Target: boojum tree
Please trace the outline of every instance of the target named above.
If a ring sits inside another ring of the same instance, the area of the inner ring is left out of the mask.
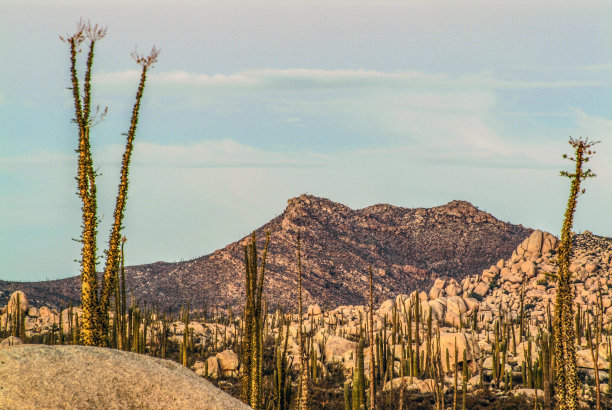
[[[562,410],[573,410],[578,408],[578,387],[576,353],[576,333],[574,325],[574,314],[572,282],[572,275],[570,271],[570,264],[572,241],[571,229],[576,208],[578,195],[585,192],[581,187],[581,183],[587,178],[596,176],[590,169],[583,171],[583,166],[595,152],[592,150],[592,146],[597,143],[582,138],[576,139],[570,138],[569,142],[574,150],[574,157],[562,156],[575,162],[575,169],[573,173],[561,171],[561,175],[570,178],[571,182],[570,195],[568,201],[561,233],[561,243],[558,250],[557,259],[559,269],[557,278],[557,291],[553,323],[555,344],[556,390],[558,408]]]
[[[114,218],[109,238],[102,286],[99,293],[96,273],[97,259],[97,246],[96,241],[98,220],[97,209],[96,173],[91,152],[90,129],[106,115],[107,109],[101,110],[99,105],[92,116],[91,100],[92,70],[95,46],[98,41],[105,37],[107,28],[80,21],[74,35],[59,38],[69,45],[70,53],[70,73],[75,113],[74,121],[78,129],[78,155],[77,178],[78,195],[82,201],[81,266],[81,278],[82,282],[81,299],[83,313],[81,333],[82,343],[86,345],[105,345],[107,341],[108,317],[107,313],[115,285],[114,283],[119,263],[119,248],[121,237],[122,224],[127,196],[129,167],[138,120],[140,106],[148,71],[158,59],[159,50],[154,47],[146,57],[135,52],[131,55],[142,68],[128,132],[124,134],[126,138],[126,142],[114,212]],[[85,42],[89,47],[86,60],[82,89],[77,70],[77,58]]]

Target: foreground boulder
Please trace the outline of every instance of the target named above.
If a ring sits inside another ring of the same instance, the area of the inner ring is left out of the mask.
[[[249,409],[243,403],[218,389],[188,369],[174,362],[111,349],[81,346],[63,346],[29,345],[23,344],[0,351],[0,402],[4,408],[35,409],[63,409],[67,408],[92,409],[121,409],[136,408],[159,409]]]

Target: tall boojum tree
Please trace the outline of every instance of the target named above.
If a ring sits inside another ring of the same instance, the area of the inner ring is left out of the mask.
[[[159,52],[154,46],[148,56],[142,56],[135,52],[131,55],[142,68],[137,94],[133,108],[129,130],[126,134],[126,144],[123,156],[120,180],[116,200],[113,223],[109,239],[102,285],[99,293],[96,269],[97,263],[97,246],[96,241],[98,221],[97,208],[96,173],[91,152],[90,129],[105,116],[107,109],[101,110],[98,106],[92,117],[91,102],[91,90],[92,72],[95,44],[106,35],[106,28],[79,21],[75,34],[59,38],[68,44],[70,51],[70,67],[71,87],[75,111],[74,121],[78,129],[78,155],[77,180],[78,194],[82,202],[81,265],[81,275],[82,283],[81,298],[83,313],[81,333],[83,343],[87,345],[106,345],[108,324],[107,315],[111,297],[114,292],[116,274],[119,263],[119,246],[121,239],[122,224],[127,196],[129,167],[140,107],[148,70],[157,60]],[[89,44],[82,90],[77,71],[77,57],[84,42]]]
[[[591,148],[596,143],[585,139],[576,139],[570,138],[569,142],[574,150],[574,157],[562,156],[575,162],[575,171],[571,173],[561,170],[561,175],[571,179],[570,195],[568,201],[561,233],[561,243],[558,250],[557,261],[559,267],[557,279],[557,291],[553,323],[555,343],[556,391],[558,406],[561,410],[573,410],[578,408],[578,386],[576,355],[576,334],[574,320],[574,314],[572,280],[572,274],[570,270],[570,263],[572,243],[572,236],[571,229],[576,208],[578,195],[585,190],[581,188],[581,183],[587,178],[596,176],[590,169],[583,171],[583,166],[595,152]]]

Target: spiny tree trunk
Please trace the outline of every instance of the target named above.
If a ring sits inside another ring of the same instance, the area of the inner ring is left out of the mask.
[[[98,345],[100,341],[100,330],[97,323],[98,313],[98,289],[96,271],[96,260],[97,210],[96,197],[95,174],[91,152],[89,134],[91,123],[91,112],[90,108],[91,96],[91,75],[94,53],[95,43],[104,37],[106,30],[80,22],[74,35],[65,39],[61,37],[70,47],[70,71],[75,113],[74,121],[78,128],[78,157],[77,178],[78,194],[82,202],[81,265],[81,276],[82,284],[81,299],[83,312],[81,334],[82,340],[85,345]],[[89,38],[89,50],[86,62],[85,73],[85,83],[82,97],[77,70],[77,57],[81,44]]]
[[[107,312],[114,285],[114,280],[117,276],[117,268],[119,264],[119,247],[121,240],[122,219],[123,220],[127,197],[129,167],[138,120],[139,111],[145,85],[147,74],[148,64],[142,64],[142,68],[140,80],[132,113],[130,127],[126,137],[127,137],[125,149],[122,160],[122,165],[114,213],[114,219],[110,234],[106,261],[103,279],[103,284],[100,301],[100,313]],[[107,332],[108,322],[103,319],[107,316],[102,314],[100,323],[101,325],[101,334],[103,339]]]
[[[569,158],[576,163],[574,174],[562,171],[561,175],[571,179],[570,195],[568,201],[561,233],[561,244],[559,248],[557,257],[559,268],[557,280],[557,291],[554,318],[555,357],[556,373],[556,392],[559,409],[563,410],[567,409],[574,410],[578,408],[578,387],[576,356],[573,299],[573,291],[571,285],[571,273],[569,268],[571,255],[572,237],[571,230],[581,183],[584,179],[595,176],[590,169],[583,171],[583,163],[588,162],[589,156],[595,152],[590,149],[595,143],[580,139],[575,140],[570,138],[570,142],[575,152],[575,158]]]
[[[132,115],[130,129],[127,135],[126,150],[124,154],[113,228],[111,234],[102,289],[99,296],[96,270],[97,260],[97,248],[96,241],[98,220],[97,215],[96,173],[94,169],[90,141],[90,130],[94,123],[103,119],[106,109],[101,114],[98,107],[92,119],[91,110],[91,82],[95,43],[106,35],[106,28],[79,21],[76,33],[69,37],[59,37],[70,47],[70,72],[75,112],[75,122],[78,128],[78,157],[77,178],[78,194],[82,202],[81,265],[81,275],[82,283],[81,298],[83,313],[81,333],[82,343],[86,345],[107,345],[108,311],[110,300],[115,288],[116,269],[118,265],[120,233],[127,192],[129,164],[138,117],[139,109],[146,78],[146,72],[157,60],[159,51],[154,47],[148,56],[133,55],[137,63],[142,66],[141,78]],[[82,96],[76,65],[81,43],[89,41],[89,50],[86,61]]]

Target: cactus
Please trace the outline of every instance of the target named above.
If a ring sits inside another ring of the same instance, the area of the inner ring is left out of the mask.
[[[298,327],[299,361],[300,359],[299,366],[300,378],[298,408],[301,410],[309,409],[309,386],[307,366],[306,365],[307,361],[304,348],[303,321],[302,292],[302,280],[301,257],[301,246],[300,233],[298,230],[297,239],[298,278],[298,316],[299,320]]]
[[[511,324],[510,329],[512,336],[512,352],[515,357],[517,353],[516,348],[516,341],[515,330],[514,325]]]
[[[415,295],[414,309],[415,321],[415,333],[414,337],[415,341],[415,365],[414,374],[416,377],[420,377],[420,300],[418,292]]]
[[[414,356],[412,348],[413,339],[412,334],[412,316],[410,311],[407,311],[407,335],[408,357],[408,361],[409,371],[411,378],[411,384],[412,382],[412,377],[416,376],[414,373],[414,365],[413,367],[414,360],[413,358]]]
[[[17,337],[21,337],[21,324],[22,322],[21,318],[22,314],[21,310],[20,293],[16,293],[16,297],[12,312],[7,312],[7,322],[10,321],[11,336]]]
[[[463,357],[462,380],[462,410],[466,410],[467,400],[467,386],[468,374],[467,357],[467,353],[466,349],[464,349],[463,353]]]
[[[189,302],[186,308],[181,307],[181,320],[184,324],[183,339],[181,346],[181,359],[183,366],[187,367],[188,365],[189,336],[190,331],[189,324]]]
[[[524,283],[521,288],[520,302],[519,323],[520,327],[519,334],[519,343],[523,342],[524,338]]]
[[[352,405],[353,410],[360,410],[362,406],[366,405],[364,373],[364,339],[360,337],[355,356],[355,368],[353,378]]]
[[[351,382],[347,381],[344,384],[344,398],[345,410],[352,410],[352,405],[351,394],[350,383]]]
[[[140,310],[137,306],[133,306],[132,319],[133,320],[132,327],[133,334],[132,335],[132,345],[131,350],[137,353],[139,352],[140,338]]]
[[[370,356],[370,364],[369,368],[370,372],[369,393],[370,401],[370,409],[375,410],[375,399],[376,395],[375,384],[375,376],[374,339],[374,333],[373,329],[374,325],[373,318],[373,281],[372,268],[370,265],[369,270],[369,334]],[[395,345],[395,338],[397,323],[397,312],[394,307],[394,317],[393,321],[394,323],[393,340]],[[402,373],[403,371],[403,353],[402,355]]]
[[[253,232],[251,238],[251,243],[244,248],[245,262],[246,286],[243,341],[242,346],[242,361],[243,369],[242,374],[241,399],[255,409],[260,409],[262,405],[261,385],[262,373],[262,356],[263,318],[262,301],[266,259],[269,243],[269,231],[267,235],[260,269],[258,273],[258,259],[255,233]]]
[[[527,372],[529,388],[535,388],[533,377],[534,373],[533,369],[532,350],[532,340],[530,339],[528,340],[527,357],[526,355],[527,361]]]
[[[493,351],[493,378],[496,382],[499,386],[500,370],[499,364],[500,358],[499,359],[500,352],[499,329],[499,320],[497,320],[495,324],[494,342]]]
[[[455,336],[454,351],[454,382],[453,403],[453,410],[457,410],[458,394],[458,354],[457,341]]]
[[[286,357],[288,345],[289,333],[289,324],[287,323],[283,347],[281,348],[283,322],[282,318],[279,325],[279,332],[275,347],[276,353],[276,391],[276,406],[278,410],[285,410],[289,408],[289,397],[286,395],[287,383],[290,387],[290,380],[287,380],[287,364]]]
[[[432,340],[433,342],[432,335],[432,311],[430,308],[428,315],[427,325],[426,342],[426,356],[425,363],[430,363],[431,361],[431,354],[432,354],[431,350]]]
[[[406,376],[407,371],[406,366],[407,368],[406,357],[406,352],[405,343],[403,339],[400,345],[401,347],[400,372],[399,376],[403,378],[404,377]]]
[[[582,335],[581,316],[581,312],[580,305],[577,305],[576,308],[575,320],[576,338],[576,343],[579,347],[582,343]]]
[[[592,324],[590,322],[589,316],[587,316],[586,329],[586,334],[587,344],[590,351],[592,360],[594,365],[595,382],[596,390],[596,406],[597,410],[601,410],[601,397],[599,373],[599,368],[598,364],[599,356],[599,346],[601,342],[601,325],[603,318],[600,319],[600,309],[598,304],[594,319],[594,323]],[[595,326],[595,333],[594,335],[590,325]],[[598,296],[602,296],[600,292]]]
[[[312,382],[316,384],[318,379],[318,376],[317,353],[313,346],[311,349],[310,358],[310,370],[311,378]]]
[[[608,366],[609,364],[608,373],[608,387],[607,394],[612,397],[612,345],[611,340],[609,335],[608,335],[607,339],[608,343]],[[610,331],[609,334],[611,333]]]

